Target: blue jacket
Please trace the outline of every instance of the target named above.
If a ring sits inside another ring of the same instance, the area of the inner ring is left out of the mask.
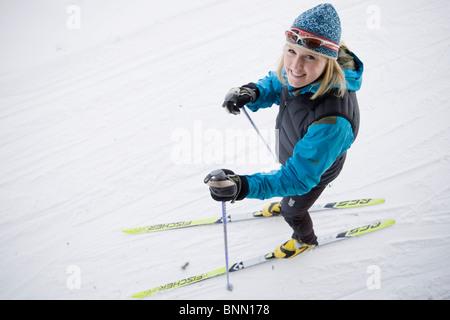
[[[258,173],[245,176],[248,183],[248,189],[247,198],[267,199],[274,197],[281,197],[305,194],[323,181],[322,176],[337,162],[341,162],[341,168],[345,159],[345,154],[355,139],[354,131],[350,122],[345,117],[337,117],[334,123],[320,123],[308,126],[307,131],[295,145],[292,154],[288,159],[281,161],[282,165],[280,169],[265,173]],[[284,86],[279,80],[275,72],[269,72],[268,76],[255,83],[260,93],[257,101],[246,106],[251,110],[255,111],[280,103]],[[362,81],[363,63],[352,53],[353,58],[356,65],[356,70],[350,69],[344,70],[347,82],[347,90],[353,92],[360,89]],[[309,96],[317,90],[317,86],[309,85],[301,89],[300,95]]]

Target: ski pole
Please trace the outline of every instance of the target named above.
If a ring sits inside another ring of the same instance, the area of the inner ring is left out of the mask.
[[[226,189],[228,188],[232,188],[232,191],[235,192],[236,185],[227,175],[222,169],[218,169],[213,171],[204,178],[204,183],[210,186],[210,188],[213,186],[222,188]],[[224,228],[224,236],[225,258],[225,267],[227,279],[227,289],[231,292],[233,288],[229,281],[229,271],[228,252],[227,229],[226,201],[222,201],[222,221]]]
[[[274,157],[275,161],[278,161],[277,157],[268,144],[265,140],[263,136],[261,135],[259,130],[252,120],[244,106],[242,109],[243,111],[250,123],[252,125],[256,132],[263,142],[268,150],[272,155]]]
[[[229,277],[229,272],[228,253],[227,234],[227,228],[226,209],[226,203],[224,200],[222,203],[222,220],[224,228],[224,236],[225,256],[225,263],[226,271],[227,283],[227,287],[226,285],[227,290],[232,291],[234,287],[230,284]]]

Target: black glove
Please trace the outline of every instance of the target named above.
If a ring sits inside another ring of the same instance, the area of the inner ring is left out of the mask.
[[[213,171],[204,178],[204,183],[208,185],[212,198],[217,201],[229,201],[233,202],[244,199],[248,192],[248,184],[247,180],[245,176],[241,176],[235,175],[233,171],[226,169],[218,169]]]
[[[225,98],[225,100],[222,106],[226,109],[227,112],[236,115],[240,113],[240,108],[249,103],[255,102],[259,96],[259,90],[253,82],[248,84],[241,87],[233,88],[229,91]]]

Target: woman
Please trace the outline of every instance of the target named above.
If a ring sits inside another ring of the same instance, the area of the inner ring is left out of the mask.
[[[240,108],[245,105],[252,111],[278,104],[280,108],[276,121],[276,127],[279,131],[278,151],[281,169],[268,173],[258,173],[251,175],[237,175],[229,170],[221,170],[225,175],[225,181],[218,181],[217,174],[210,174],[204,179],[210,188],[211,196],[218,201],[234,201],[249,198],[265,199],[275,197],[284,197],[279,204],[266,206],[263,211],[264,215],[281,214],[293,230],[292,239],[275,249],[274,253],[276,258],[291,258],[317,245],[317,238],[314,233],[312,221],[308,211],[329,183],[339,175],[345,161],[347,151],[357,136],[359,125],[359,109],[355,91],[359,90],[362,78],[363,65],[359,59],[344,46],[340,45],[341,29],[339,16],[331,4],[321,4],[301,14],[286,33],[286,44],[283,56],[277,72],[270,72],[268,76],[255,83],[250,83],[239,88],[233,88],[226,97],[223,106],[229,113],[238,114]]]

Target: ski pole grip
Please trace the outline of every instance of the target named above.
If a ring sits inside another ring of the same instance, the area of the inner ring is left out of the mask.
[[[216,169],[206,176],[204,180],[204,183],[211,187],[219,188],[223,188],[235,186],[235,184],[222,169]]]

